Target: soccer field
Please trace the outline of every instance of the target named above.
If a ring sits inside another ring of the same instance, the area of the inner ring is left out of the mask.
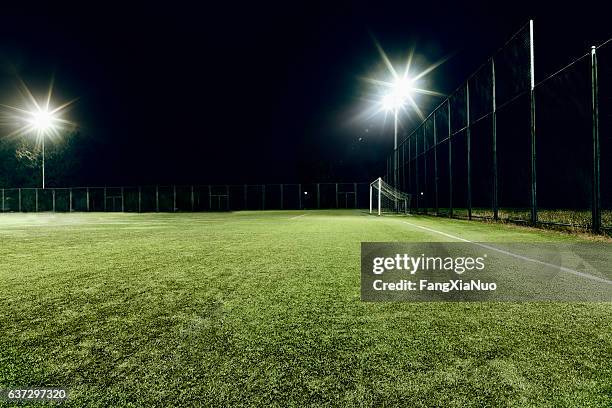
[[[215,213],[135,214],[4,214],[0,216],[0,387],[68,386],[71,394],[65,406],[429,406],[609,406],[612,396],[612,303],[369,303],[360,301],[360,243],[366,241],[453,241],[431,229],[476,242],[582,242],[596,238],[515,226],[426,217],[375,217],[359,211],[282,211]],[[431,230],[411,226],[402,219]]]

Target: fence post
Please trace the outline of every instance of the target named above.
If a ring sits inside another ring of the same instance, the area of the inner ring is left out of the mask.
[[[6,211],[5,210],[5,190],[3,187],[1,190],[1,204],[2,212]]]
[[[52,191],[52,211],[54,212],[56,211],[56,207],[55,196],[56,192],[54,188]]]
[[[176,185],[173,185],[173,212],[176,212]]]
[[[336,209],[339,208],[338,203],[338,183],[335,183],[335,197]]]
[[[414,186],[416,194],[416,201],[415,199],[416,210],[417,214],[419,211],[419,205],[421,201],[421,197],[419,178],[419,137],[415,132],[414,141]],[[418,128],[417,131],[418,133]]]
[[[229,185],[226,185],[225,187],[226,193],[226,198],[227,196],[226,202],[228,212],[230,209],[230,200],[229,189]]]
[[[69,212],[72,212],[73,210],[73,193],[72,188],[69,188]]]
[[[498,220],[499,216],[498,199],[498,176],[497,153],[497,137],[496,133],[497,128],[496,117],[496,78],[494,57],[491,57],[492,85],[492,150],[493,160],[492,164],[493,168],[493,189],[492,196],[493,216],[494,220]]]
[[[194,187],[195,186],[191,185],[190,194],[191,207],[191,211],[194,212]]]
[[[468,215],[468,219],[471,220],[472,218],[472,202],[471,179],[471,138],[470,115],[470,103],[469,80],[466,84],[466,132],[467,154],[467,197]]]
[[[448,113],[447,117],[448,127],[448,136],[449,148],[448,153],[449,161],[448,159],[449,167],[449,217],[453,218],[453,189],[452,166],[452,141],[451,118],[451,104],[449,98],[448,103]]]
[[[86,205],[88,213],[90,210],[90,194],[89,187],[87,187],[86,190],[86,196],[87,203]]]
[[[280,184],[280,206],[281,210],[284,209],[283,202],[283,184]]]
[[[301,183],[299,183],[298,186],[298,209],[302,210],[302,192]]]
[[[21,189],[20,187],[18,190],[18,212],[21,212],[22,210]]]
[[[592,99],[592,126],[593,148],[593,184],[592,188],[593,192],[592,207],[592,229],[594,233],[599,233],[601,229],[601,206],[600,183],[600,152],[599,129],[599,111],[598,78],[598,69],[596,47],[592,45],[591,50],[591,77]]]
[[[401,174],[400,181],[400,190],[406,191],[405,169],[405,140],[404,140],[401,145],[401,155],[402,159],[400,165],[401,163],[401,169],[400,176]]]
[[[530,75],[531,79],[530,96],[530,128],[531,150],[531,223],[536,224],[538,220],[537,212],[536,167],[536,140],[535,108],[535,89],[534,66],[534,48],[533,25],[533,20],[530,20]]]
[[[35,212],[38,212],[38,188],[35,188]]]
[[[358,183],[354,182],[354,208],[357,209],[358,207],[357,190],[357,184]]]
[[[317,209],[320,209],[320,183],[318,183],[316,184],[317,188]]]
[[[157,212],[159,212],[159,185],[156,185],[155,195],[156,211]]]
[[[262,210],[265,210],[265,185],[262,185]]]
[[[140,214],[141,210],[141,205],[142,193],[142,189],[140,185],[138,188],[138,211]]]
[[[121,190],[121,211],[124,212],[125,212],[124,197],[124,188],[122,185]]]
[[[107,190],[106,185],[103,190],[103,200],[104,198],[103,208],[106,213],[107,209]]]
[[[439,209],[438,186],[438,171],[437,148],[437,135],[436,116],[437,112],[434,112],[433,117],[433,127],[434,149],[434,200],[435,210],[436,216],[439,216]]]
[[[209,197],[209,211],[213,210],[212,209],[212,186],[210,185],[208,185]]]

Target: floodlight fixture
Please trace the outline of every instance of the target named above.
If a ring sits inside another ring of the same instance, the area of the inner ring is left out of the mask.
[[[63,118],[62,115],[70,105],[71,105],[77,100],[75,99],[53,108],[51,106],[51,99],[53,88],[53,82],[52,80],[43,102],[36,99],[23,81],[19,80],[20,90],[26,101],[25,108],[6,105],[0,105],[9,109],[12,113],[11,117],[16,128],[6,136],[22,136],[34,133],[37,142],[42,146],[42,188],[45,189],[45,140],[50,137],[59,136],[61,131],[67,129],[74,128],[76,124]]]

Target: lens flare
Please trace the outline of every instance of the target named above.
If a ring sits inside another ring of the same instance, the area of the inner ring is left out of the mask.
[[[38,100],[22,80],[18,79],[20,93],[25,101],[22,107],[0,104],[0,106],[4,108],[2,125],[11,129],[3,137],[17,137],[24,136],[28,134],[33,134],[37,137],[37,142],[41,142],[43,138],[54,137],[58,137],[62,131],[73,129],[77,124],[62,117],[68,109],[77,99],[72,100],[54,107],[51,104],[53,89],[53,79],[51,82],[45,96],[42,100]]]

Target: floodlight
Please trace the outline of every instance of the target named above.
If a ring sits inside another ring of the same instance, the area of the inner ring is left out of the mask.
[[[61,117],[67,108],[74,103],[76,99],[70,101],[56,107],[50,107],[53,88],[53,81],[51,82],[45,98],[41,100],[36,99],[24,82],[20,80],[20,89],[22,93],[26,98],[26,103],[24,107],[18,107],[0,104],[4,108],[9,109],[13,114],[9,116],[14,120],[15,129],[5,137],[18,136],[22,136],[28,134],[33,133],[37,141],[42,146],[42,188],[45,189],[45,139],[59,136],[60,132],[67,129],[74,128],[74,123]]]
[[[36,130],[44,133],[54,126],[53,122],[55,119],[54,115],[50,112],[42,109],[34,112],[29,112],[32,117],[30,120],[27,120],[33,127]]]
[[[403,107],[408,100],[412,95],[413,91],[412,82],[410,79],[400,78],[394,81],[391,85],[390,90],[387,94],[383,96],[382,102],[383,108],[387,111],[396,111]]]

